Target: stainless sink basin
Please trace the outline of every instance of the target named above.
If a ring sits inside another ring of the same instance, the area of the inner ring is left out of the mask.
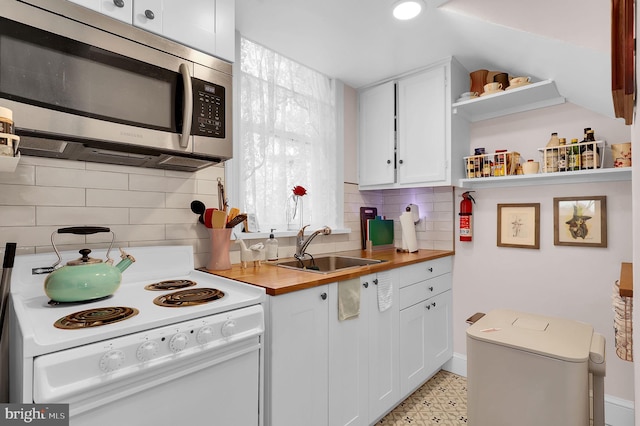
[[[291,269],[325,274],[344,270],[350,268],[354,268],[383,262],[382,260],[368,259],[354,257],[331,255],[319,256],[302,260],[295,260],[278,262],[277,266]]]

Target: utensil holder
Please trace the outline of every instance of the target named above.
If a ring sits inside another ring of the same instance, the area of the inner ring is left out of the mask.
[[[231,241],[230,239],[232,228],[224,228],[222,229],[210,229],[210,234],[211,252],[209,261],[207,265],[207,269],[212,270],[226,270],[231,269],[230,254],[230,245]]]

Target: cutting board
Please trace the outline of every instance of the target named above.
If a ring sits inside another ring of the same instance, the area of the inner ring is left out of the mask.
[[[368,237],[372,242],[372,246],[374,247],[378,246],[393,245],[394,241],[394,220],[374,219],[370,219],[368,222]]]
[[[377,214],[377,208],[373,207],[360,207],[361,232],[361,237],[362,249],[365,250],[366,248],[366,242],[368,239],[368,220],[376,218]]]

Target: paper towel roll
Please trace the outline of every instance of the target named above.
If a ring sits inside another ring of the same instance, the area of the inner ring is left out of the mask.
[[[403,248],[405,248],[410,252],[415,252],[418,250],[416,234],[415,227],[413,220],[413,216],[411,212],[405,212],[400,215],[400,220],[402,231],[403,244]]]
[[[418,223],[420,219],[419,209],[418,205],[414,204],[409,204],[406,209],[407,212],[411,212],[414,224]]]

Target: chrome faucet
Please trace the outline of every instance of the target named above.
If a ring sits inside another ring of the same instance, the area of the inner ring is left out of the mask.
[[[307,225],[302,228],[299,231],[296,238],[296,258],[302,258],[305,256],[306,250],[311,241],[318,235],[328,235],[332,233],[331,229],[327,226],[313,232],[305,241],[304,232],[305,228],[309,225]]]

